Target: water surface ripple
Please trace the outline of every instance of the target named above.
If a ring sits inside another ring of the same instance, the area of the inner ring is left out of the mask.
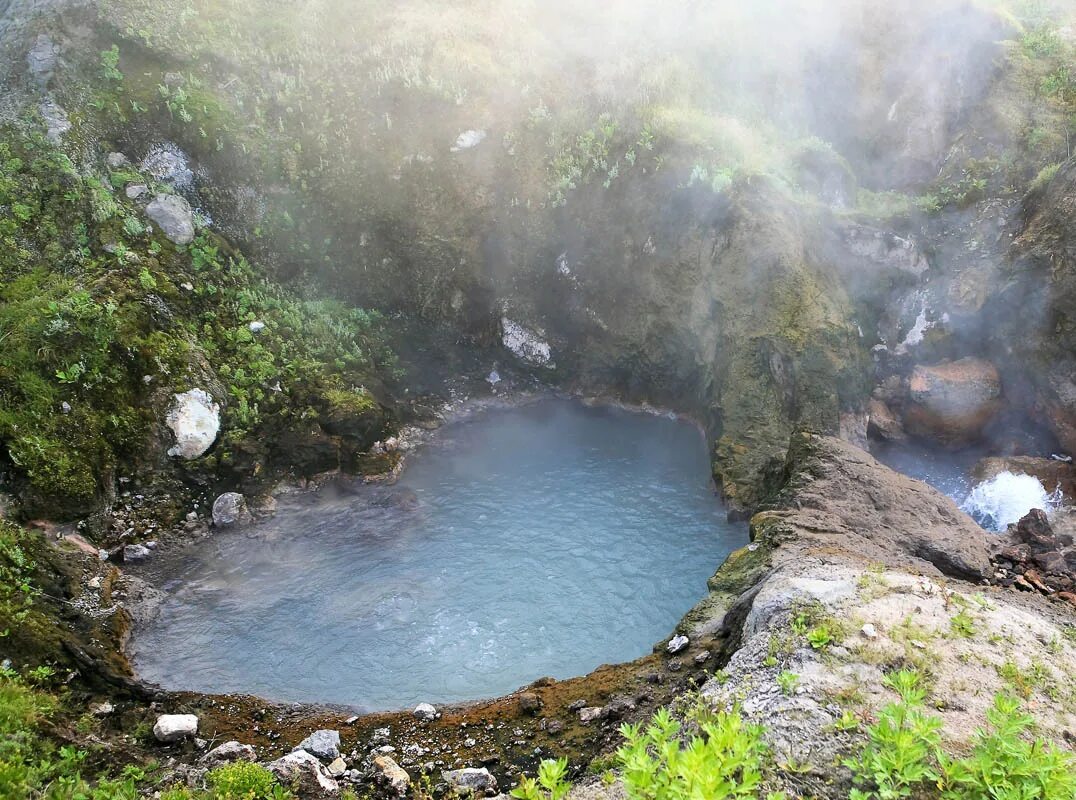
[[[341,703],[373,711],[406,707],[421,701],[461,701],[507,693],[544,674],[564,678],[645,654],[705,592],[705,581],[729,551],[747,542],[745,526],[728,523],[712,488],[704,439],[692,425],[673,419],[562,400],[544,400],[521,408],[488,410],[465,422],[446,426],[414,455],[397,485],[295,499],[270,521],[239,531],[226,531],[185,549],[161,555],[147,572],[168,594],[157,619],[136,634],[129,650],[140,676],[171,689],[253,693],[277,700]]]

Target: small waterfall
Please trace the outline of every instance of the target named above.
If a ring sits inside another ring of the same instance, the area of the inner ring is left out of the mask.
[[[1016,522],[1034,508],[1049,510],[1059,506],[1063,498],[1060,489],[1052,493],[1047,492],[1041,481],[1033,476],[1003,471],[997,475],[976,485],[961,505],[962,509],[988,530],[1004,531],[1009,524]]]

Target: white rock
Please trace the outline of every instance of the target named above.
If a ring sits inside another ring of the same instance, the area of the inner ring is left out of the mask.
[[[347,770],[347,765],[343,758],[337,757],[327,765],[327,769],[330,775],[335,778],[338,778],[344,775]]]
[[[412,715],[418,719],[427,721],[436,719],[437,715],[437,709],[432,705],[428,703],[420,703],[415,708]]]
[[[528,363],[539,366],[552,367],[550,345],[542,339],[540,334],[506,317],[502,317],[502,344],[517,357]]]
[[[494,776],[485,768],[464,768],[456,770],[442,772],[442,777],[448,785],[458,793],[464,794],[469,793],[480,795],[490,791],[497,791],[497,782]]]
[[[197,731],[199,722],[198,717],[192,714],[166,714],[158,717],[153,728],[154,737],[161,743],[173,743],[195,735]]]
[[[340,787],[323,764],[314,756],[302,749],[288,754],[266,766],[283,785],[296,787],[301,795],[313,795],[324,794],[336,796]]]
[[[460,133],[455,142],[454,146],[450,148],[451,152],[457,152],[461,150],[473,148],[479,144],[486,138],[487,134],[485,130],[473,129]]]
[[[256,333],[261,331],[266,327],[265,323],[261,321],[252,321],[248,324],[248,328],[251,333]]]
[[[173,404],[166,417],[166,423],[172,431],[177,443],[169,449],[168,454],[186,459],[193,459],[201,456],[212,446],[220,430],[220,407],[206,391],[197,387],[184,393],[174,395]]]
[[[125,186],[125,193],[128,199],[137,199],[143,196],[149,191],[147,185],[140,183],[133,183]]]
[[[680,652],[689,646],[689,637],[682,635],[677,635],[670,640],[666,648],[668,653],[675,654]]]
[[[103,701],[103,702],[91,705],[90,710],[93,715],[99,717],[103,717],[112,714],[115,709],[112,703],[108,701]]]
[[[873,640],[879,636],[874,625],[870,623],[865,623],[861,629],[861,633],[865,638]]]
[[[111,169],[120,169],[130,165],[130,161],[125,154],[118,152],[110,152],[106,158],[106,164]]]

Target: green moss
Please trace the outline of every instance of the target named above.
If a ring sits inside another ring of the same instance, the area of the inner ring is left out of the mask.
[[[340,412],[350,414],[361,414],[366,412],[379,410],[379,406],[373,395],[363,387],[359,389],[329,389],[324,392],[324,397],[328,403],[330,413]]]

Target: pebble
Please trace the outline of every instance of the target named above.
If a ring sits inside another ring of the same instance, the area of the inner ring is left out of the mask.
[[[878,637],[877,631],[874,625],[870,623],[865,623],[861,629],[861,635],[868,639],[872,640]]]

